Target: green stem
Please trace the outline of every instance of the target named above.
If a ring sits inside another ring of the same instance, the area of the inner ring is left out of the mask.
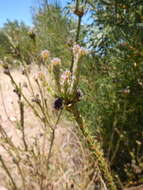
[[[72,107],[68,111],[72,112],[77,123],[79,127],[82,132],[82,133],[86,140],[88,147],[93,154],[96,160],[98,161],[99,169],[101,173],[102,177],[106,184],[109,190],[116,190],[116,186],[115,186],[111,172],[110,172],[108,164],[104,157],[103,152],[103,150],[101,148],[100,143],[97,142],[91,135],[86,132],[85,131],[83,124],[83,122],[82,118],[79,113],[77,105],[72,105]]]

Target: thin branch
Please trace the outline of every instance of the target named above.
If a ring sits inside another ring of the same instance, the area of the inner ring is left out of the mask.
[[[1,155],[0,156],[0,161],[2,165],[2,166],[10,179],[13,185],[14,189],[14,190],[18,190],[18,188],[11,174],[4,161]]]
[[[61,117],[62,113],[63,110],[61,110],[59,114],[56,122],[54,128],[53,126],[52,132],[51,141],[49,151],[47,161],[47,168],[48,170],[49,161],[50,159],[53,146],[55,137],[55,131],[58,123]]]
[[[25,132],[24,119],[24,105],[22,101],[21,100],[21,93],[19,94],[17,94],[19,98],[19,102],[17,103],[19,103],[20,115],[20,123],[22,131],[22,137],[25,149],[26,152],[28,150],[28,146],[26,142],[25,136]],[[20,88],[21,90],[21,87]]]
[[[78,21],[76,35],[75,42],[77,43],[79,40],[80,33],[81,27],[81,23],[83,15],[78,15]],[[70,68],[71,74],[72,72],[74,62],[74,58],[72,54],[72,59]],[[76,5],[75,10],[78,11],[79,7],[79,0],[76,0]]]

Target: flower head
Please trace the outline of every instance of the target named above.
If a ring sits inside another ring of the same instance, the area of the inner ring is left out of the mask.
[[[81,47],[79,46],[81,45],[75,44],[73,47],[73,54],[75,55],[79,55],[79,57],[86,55],[87,55],[88,52],[85,48]]]
[[[61,76],[61,80],[64,82],[70,79],[71,77],[71,72],[67,70],[67,71],[64,72]]]
[[[50,52],[48,50],[44,50],[41,52],[41,56],[43,60],[47,60],[50,56]]]
[[[75,54],[79,54],[80,52],[81,47],[77,44],[76,43],[73,47],[73,52],[74,56]]]
[[[33,78],[36,82],[38,80],[45,81],[46,80],[45,76],[43,72],[38,72],[33,75]]]
[[[61,76],[60,83],[61,87],[61,91],[65,94],[67,94],[69,90],[68,89],[70,88],[71,82],[71,72],[67,70],[67,71],[64,72]]]
[[[54,65],[61,65],[61,59],[57,58],[53,58],[51,61],[51,64]]]

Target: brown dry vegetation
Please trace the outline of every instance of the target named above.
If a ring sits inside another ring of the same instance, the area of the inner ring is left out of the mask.
[[[28,151],[25,151],[23,146],[22,133],[20,127],[20,117],[18,99],[16,93],[13,92],[13,87],[8,76],[4,74],[2,68],[0,71],[0,119],[1,130],[0,147],[0,154],[14,181],[17,189],[24,189],[28,190],[32,189],[39,190],[37,189],[47,190],[54,189],[58,190],[71,189],[88,189],[90,190],[94,188],[93,182],[97,176],[93,175],[93,180],[89,179],[90,174],[93,172],[91,168],[91,161],[89,153],[85,148],[81,142],[79,132],[76,128],[76,124],[71,121],[67,121],[64,116],[62,116],[57,126],[56,125],[54,144],[52,148],[52,152],[47,169],[47,161],[51,138],[51,132],[49,126],[44,126],[42,122],[37,118],[30,107],[24,101],[25,140],[28,146]],[[17,83],[21,83],[22,89],[23,92],[30,102],[32,98],[32,91],[27,80],[26,76],[22,74],[21,70],[12,70],[11,73]],[[6,171],[1,163],[0,176],[0,186],[9,189],[14,189],[13,183],[6,173]],[[47,99],[48,105],[49,118],[54,125],[57,119],[58,115],[52,108],[53,101],[52,97],[46,92],[44,92]],[[33,77],[37,73],[40,68],[32,67],[29,77],[34,94],[39,93]],[[41,69],[49,85],[52,82],[45,68]],[[9,142],[6,141],[2,134],[3,128],[11,142],[15,145],[11,146]]]

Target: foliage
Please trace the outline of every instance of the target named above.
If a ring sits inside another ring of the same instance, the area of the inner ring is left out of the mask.
[[[90,6],[90,13],[92,17],[92,22],[88,26],[87,34],[88,36],[88,47],[90,47],[92,53],[92,57],[88,59],[85,69],[83,73],[83,78],[86,78],[85,83],[82,84],[82,88],[86,91],[86,99],[81,105],[81,110],[89,124],[90,128],[93,132],[101,141],[105,154],[108,159],[113,171],[117,173],[125,184],[130,183],[141,183],[141,178],[143,171],[142,165],[143,153],[141,148],[142,144],[142,122],[143,106],[142,101],[143,95],[142,74],[143,70],[142,51],[142,27],[140,23],[142,22],[143,11],[142,3],[128,0],[129,1],[102,1],[88,1],[88,6]]]
[[[19,61],[20,61],[24,60],[26,64],[29,64],[34,61],[33,58],[35,55],[36,57],[35,39],[31,39],[29,32],[30,28],[23,23],[18,23],[18,21],[12,21],[14,22],[8,21],[7,21],[1,31],[2,35],[4,36],[1,42],[2,42],[1,44],[3,47],[3,51],[6,53],[2,53],[1,51],[1,58],[4,59],[6,58],[12,65],[12,63],[15,65],[19,63]],[[7,44],[7,46],[3,45],[6,44]]]
[[[36,45],[42,49],[47,49],[51,51],[54,57],[59,57],[63,59],[63,61],[68,60],[69,60],[71,55],[70,54],[68,43],[70,39],[70,30],[73,29],[74,26],[74,22],[66,17],[63,13],[61,8],[60,5],[56,4],[56,6],[51,4],[51,5],[46,6],[39,8],[41,9],[37,11],[33,17],[34,23],[35,29],[36,27],[36,32],[39,37]]]

